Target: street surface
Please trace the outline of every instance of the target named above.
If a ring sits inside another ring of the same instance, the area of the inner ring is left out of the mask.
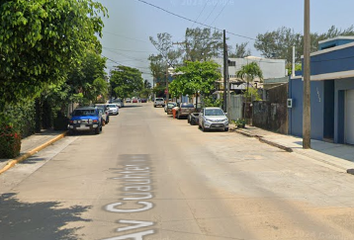
[[[293,153],[289,153],[236,133],[220,132],[203,132],[196,126],[190,126],[186,120],[173,119],[165,114],[162,108],[153,108],[152,103],[130,104],[121,109],[119,116],[112,116],[100,135],[86,134],[66,137],[0,176],[0,240],[104,239],[206,240],[240,239],[253,240],[354,240],[354,176],[338,172],[309,158]]]

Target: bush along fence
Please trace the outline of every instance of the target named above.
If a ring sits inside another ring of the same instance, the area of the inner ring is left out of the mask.
[[[0,128],[0,159],[4,159],[13,158],[17,157],[20,153],[21,145],[21,135],[11,126],[9,124],[1,123]]]

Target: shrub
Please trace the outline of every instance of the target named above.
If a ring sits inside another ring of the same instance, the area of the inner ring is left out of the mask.
[[[0,126],[0,158],[4,158],[4,159],[17,157],[20,153],[21,145],[21,136],[11,125],[2,123]]]
[[[246,119],[236,119],[238,120],[234,121],[235,125],[239,128],[245,128],[246,121],[244,120]]]

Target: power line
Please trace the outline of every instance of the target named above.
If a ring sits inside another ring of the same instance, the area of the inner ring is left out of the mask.
[[[183,16],[177,14],[162,8],[153,4],[147,2],[143,0],[136,0],[138,1],[150,6],[151,6],[167,13],[174,16],[185,20],[191,22],[204,26],[208,28],[210,28],[215,29],[219,31],[223,31],[222,29],[203,23],[199,22]],[[234,33],[229,31],[226,31],[227,33],[238,37],[245,38],[251,40],[257,40],[254,38],[250,37],[239,34]]]
[[[227,5],[229,4],[230,0],[228,0],[225,4],[224,6],[219,13],[214,19],[211,23],[212,25],[216,20],[221,14],[224,10]]]
[[[215,10],[218,4],[218,1],[214,6],[214,7],[207,17],[204,21],[205,22],[206,22]]]
[[[129,39],[142,42],[146,43],[150,43],[148,41],[140,39],[130,37],[119,34],[114,33],[107,31],[103,31],[103,33],[106,33],[117,36]]]

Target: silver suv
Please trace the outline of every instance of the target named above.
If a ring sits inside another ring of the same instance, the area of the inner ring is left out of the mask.
[[[229,123],[227,117],[221,108],[215,107],[205,107],[207,108],[203,108],[199,115],[199,128],[202,128],[203,131],[206,131],[208,129],[217,129],[221,130],[228,131],[229,127]]]
[[[164,107],[165,105],[164,99],[162,98],[155,98],[154,105],[155,108],[158,106]]]

